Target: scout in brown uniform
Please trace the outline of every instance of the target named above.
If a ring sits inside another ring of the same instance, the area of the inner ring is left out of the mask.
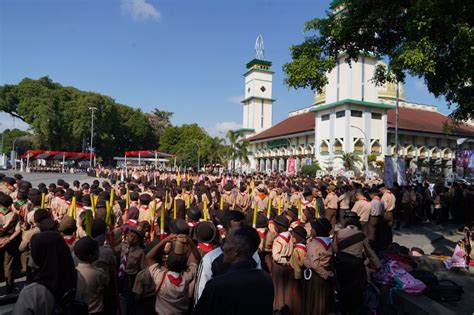
[[[335,187],[331,185],[330,185],[327,190],[328,190],[328,194],[324,200],[325,214],[326,219],[330,222],[334,231],[334,227],[336,222],[336,218],[338,198],[335,192]]]
[[[321,218],[311,223],[312,228],[311,237],[306,246],[306,254],[304,258],[304,265],[305,267],[303,285],[303,297],[302,302],[303,306],[303,310],[302,314],[328,314],[330,307],[331,296],[333,291],[331,279],[334,275],[331,265],[332,251],[331,244],[332,240],[329,236],[332,227],[329,221],[325,218]]]
[[[265,193],[265,186],[264,184],[260,184],[257,188],[257,195],[254,199],[252,208],[253,210],[256,204],[257,206],[258,211],[263,211],[266,215],[268,206],[269,198]]]
[[[132,290],[133,285],[138,272],[146,268],[145,261],[145,254],[142,248],[143,240],[143,234],[134,227],[130,226],[127,233],[126,242],[122,242],[122,247],[119,270],[119,279],[121,283],[121,293],[127,302],[127,311],[134,309],[135,305]]]
[[[233,209],[235,205],[235,198],[232,190],[233,186],[229,181],[225,186],[224,188],[224,192],[221,197],[223,198],[224,205],[224,209]]]
[[[138,219],[140,223],[142,221],[153,222],[154,218],[151,210],[149,206],[150,202],[151,202],[151,198],[149,194],[141,194],[139,198],[139,217]],[[159,208],[155,210],[158,212]]]
[[[250,194],[246,191],[247,187],[243,184],[242,184],[236,198],[235,203],[236,208],[244,212],[245,213],[249,211],[251,204],[251,198]]]
[[[351,211],[355,213],[359,216],[362,230],[366,235],[367,233],[367,225],[369,218],[370,214],[371,206],[370,202],[367,199],[361,192],[356,192],[355,195],[357,201],[355,203]]]
[[[99,253],[99,248],[97,242],[90,237],[86,236],[78,240],[74,247],[74,252],[79,261],[79,262],[76,268],[85,281],[88,293],[86,302],[88,305],[89,314],[103,314],[104,308],[103,298],[105,289],[110,280],[109,276],[102,268],[96,267],[92,264],[98,259]]]
[[[16,182],[14,178],[6,177],[4,177],[2,181],[2,183],[0,183],[0,192],[10,196],[15,190],[15,186],[14,186]]]
[[[0,193],[0,251],[2,251],[4,255],[4,271],[6,286],[6,293],[8,294],[13,293],[14,289],[13,266],[14,256],[18,246],[19,237],[21,232],[19,215],[11,210],[13,202],[12,198],[6,194]]]
[[[293,278],[293,272],[290,266],[290,258],[293,251],[293,245],[290,239],[290,233],[288,232],[289,222],[285,216],[281,215],[275,217],[274,221],[276,224],[278,235],[273,242],[272,253],[273,262],[272,271],[272,277],[275,291],[274,306],[274,310],[281,310],[286,307],[290,307],[292,303],[292,288],[287,285],[291,278]]]
[[[302,305],[301,286],[302,272],[303,262],[306,252],[306,240],[307,234],[305,229],[301,226],[296,226],[290,233],[291,237],[291,241],[293,244],[293,251],[290,258],[290,266],[293,270],[293,276],[289,277],[289,281],[288,286],[292,287],[292,297],[293,297],[291,305],[289,308],[292,312],[292,314],[301,314]]]
[[[384,218],[385,224],[387,228],[386,235],[387,233],[386,244],[388,244],[392,243],[393,239],[392,227],[393,225],[393,212],[395,208],[396,202],[396,198],[394,194],[384,185],[382,184],[379,189],[379,191],[383,194],[381,199],[384,205],[385,210],[384,214]]]

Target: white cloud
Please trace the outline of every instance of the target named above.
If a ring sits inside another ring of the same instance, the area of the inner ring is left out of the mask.
[[[146,1],[148,0],[121,0],[121,8],[123,13],[129,15],[136,21],[144,21],[149,20],[158,21],[160,18],[160,12],[151,4]]]
[[[227,101],[234,104],[241,105],[241,101],[245,98],[244,97],[243,95],[240,95],[236,96],[231,96],[227,98]]]
[[[236,122],[231,121],[227,122],[219,122],[214,125],[214,126],[207,128],[206,129],[206,130],[210,136],[216,136],[221,138],[225,138],[225,136],[228,130],[233,130],[241,128],[241,124],[240,124]]]

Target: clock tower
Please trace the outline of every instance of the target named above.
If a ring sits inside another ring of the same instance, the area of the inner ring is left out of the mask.
[[[246,66],[247,70],[244,74],[245,82],[245,88],[243,104],[243,127],[241,130],[245,137],[253,135],[271,127],[272,125],[272,109],[274,100],[272,98],[272,81],[274,72],[270,70],[272,63],[265,60],[263,48],[263,38],[259,35],[256,42],[256,55],[254,59],[248,62]]]

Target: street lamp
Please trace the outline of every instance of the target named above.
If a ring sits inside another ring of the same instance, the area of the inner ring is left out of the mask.
[[[91,128],[90,145],[90,166],[91,170],[93,166],[92,164],[93,156],[93,145],[94,127],[94,111],[98,109],[95,107],[89,107],[89,110],[91,110]]]
[[[3,151],[4,137],[4,131],[6,130],[2,130],[2,137],[0,149],[0,155],[3,155]],[[4,124],[0,123],[0,127],[1,126]]]
[[[365,132],[360,128],[356,126],[352,125],[350,127],[357,129],[362,132],[363,136],[364,134],[365,143],[364,161],[366,177],[366,180],[368,180],[368,171],[369,173],[368,166],[368,154],[369,156],[368,149],[370,144],[367,136]]]

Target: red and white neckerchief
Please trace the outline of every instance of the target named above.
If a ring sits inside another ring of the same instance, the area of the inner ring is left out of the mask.
[[[203,251],[207,253],[208,252],[210,252],[213,248],[215,246],[211,243],[207,243],[199,242],[197,247]]]
[[[298,248],[304,250],[306,253],[306,245],[301,243],[298,243],[293,247]]]
[[[310,204],[310,201],[306,200],[303,200],[302,203],[303,206],[306,206]]]
[[[290,238],[289,232],[283,232],[278,235],[278,236],[283,239],[287,244],[288,242],[289,244]]]
[[[181,275],[179,275],[176,277],[175,278],[172,274],[168,273],[167,276],[170,283],[177,287],[179,287],[182,282],[182,278],[183,279]]]
[[[70,236],[65,236],[63,237],[67,245],[72,246],[73,244],[76,239],[76,237],[72,235]]]
[[[256,229],[261,239],[263,239],[266,235],[268,233],[268,229],[266,228],[258,228]]]
[[[230,196],[232,193],[232,191],[225,191],[224,193],[228,196]]]
[[[242,192],[240,193],[242,197],[245,197],[247,193],[246,192]]]
[[[125,274],[125,270],[127,262],[129,251],[130,250],[128,246],[127,246],[125,251],[123,255],[121,255],[120,259],[120,263],[118,272],[118,276],[119,278],[123,278]]]
[[[187,224],[189,225],[187,226],[194,227],[200,222],[188,222]]]
[[[147,207],[149,206],[144,205],[140,206],[139,210],[140,209],[141,210],[147,211],[149,208]]]

